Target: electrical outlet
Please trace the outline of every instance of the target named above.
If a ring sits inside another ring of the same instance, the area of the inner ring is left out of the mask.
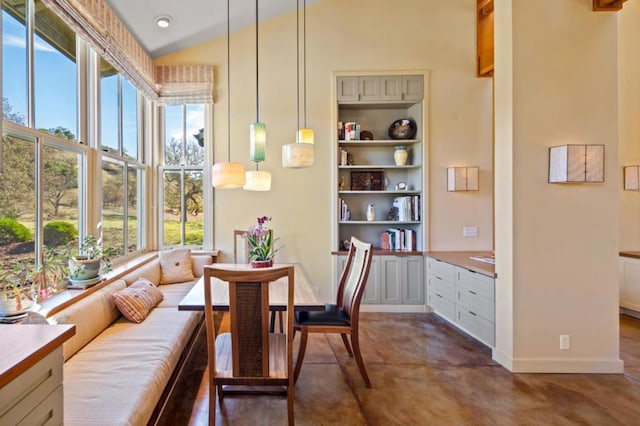
[[[320,296],[320,288],[317,286],[316,285],[313,289],[316,296]]]
[[[570,348],[570,336],[568,335],[560,335],[560,349],[563,350],[569,350]]]
[[[478,227],[463,227],[463,237],[478,237]]]

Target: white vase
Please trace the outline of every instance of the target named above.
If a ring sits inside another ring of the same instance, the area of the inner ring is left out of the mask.
[[[366,215],[367,221],[374,221],[375,219],[375,213],[374,204],[369,204],[367,208]]]
[[[396,165],[398,166],[402,166],[406,165],[408,157],[408,152],[406,146],[397,146],[395,147],[394,156],[394,160]]]

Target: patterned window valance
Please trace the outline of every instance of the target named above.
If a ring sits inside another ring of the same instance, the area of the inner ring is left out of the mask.
[[[110,63],[149,99],[165,103],[189,102],[212,103],[213,93],[213,74],[211,66],[162,66],[162,71],[156,70],[151,59],[104,0],[43,0],[41,1],[62,19],[86,42]],[[157,79],[158,76],[170,76],[164,80]],[[185,79],[194,78],[194,81]],[[205,74],[209,74],[205,80]]]

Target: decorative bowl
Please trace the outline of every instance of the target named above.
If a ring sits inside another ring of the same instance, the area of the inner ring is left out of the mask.
[[[374,140],[372,132],[367,130],[364,130],[360,132],[360,140]]]
[[[394,121],[390,126],[388,132],[389,137],[394,140],[410,139],[414,138],[417,132],[417,127],[416,123],[413,119],[409,118],[404,118]]]

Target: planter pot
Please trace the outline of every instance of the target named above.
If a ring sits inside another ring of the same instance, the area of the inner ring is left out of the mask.
[[[254,268],[264,268],[271,267],[273,266],[273,262],[272,260],[260,261],[253,261],[252,259],[251,264],[251,266]]]
[[[101,263],[101,259],[86,259],[71,258],[69,261],[69,266],[71,274],[71,279],[76,280],[87,280],[95,278],[99,276],[100,269]]]
[[[6,289],[0,290],[0,316],[10,316],[19,314],[25,312],[31,308],[35,302],[35,295],[27,294],[30,292],[30,288],[24,288],[19,290],[19,295],[18,297],[12,289]]]

